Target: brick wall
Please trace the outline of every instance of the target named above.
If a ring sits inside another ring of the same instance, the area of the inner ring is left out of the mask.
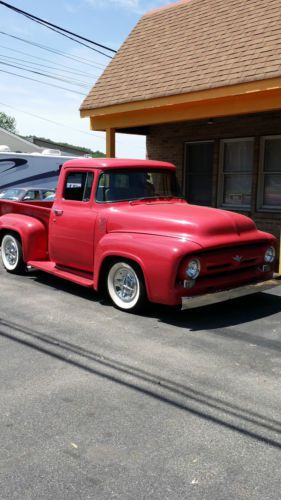
[[[260,137],[268,135],[281,135],[281,111],[276,112],[223,118],[206,121],[185,122],[172,124],[151,126],[147,138],[147,158],[152,159],[173,162],[177,167],[177,173],[180,184],[183,185],[184,177],[184,143],[194,141],[214,140],[213,189],[213,206],[218,206],[217,200],[218,192],[218,183],[220,140],[233,138],[254,137],[254,160],[252,197],[251,210],[247,212],[240,212],[253,218],[259,229],[271,232],[279,239],[281,226],[281,213],[272,212],[264,212],[257,210],[256,202],[260,152]]]

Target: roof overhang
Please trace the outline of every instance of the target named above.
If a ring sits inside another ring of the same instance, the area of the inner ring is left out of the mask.
[[[126,129],[134,127],[195,120],[260,112],[281,109],[281,77],[276,78],[205,90],[147,100],[124,103],[101,108],[89,109],[83,108],[80,112],[81,117],[90,117],[91,130],[102,131],[110,128],[115,129]]]

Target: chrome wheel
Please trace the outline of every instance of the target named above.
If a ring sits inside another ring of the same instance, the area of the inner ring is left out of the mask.
[[[113,264],[108,273],[107,282],[107,287],[110,298],[117,307],[124,310],[132,310],[138,308],[140,304],[143,300],[144,288],[140,278],[136,270],[127,262],[118,262]]]
[[[10,272],[18,272],[23,270],[24,264],[22,257],[22,251],[21,244],[18,238],[11,234],[6,234],[3,238],[1,246],[1,256],[3,264],[6,270]]]

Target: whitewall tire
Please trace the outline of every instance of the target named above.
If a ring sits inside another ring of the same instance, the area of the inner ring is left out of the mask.
[[[22,247],[20,239],[16,235],[8,233],[3,237],[1,245],[1,256],[2,262],[4,267],[8,272],[18,274],[24,271],[25,267],[25,262],[24,264],[23,258]]]
[[[109,269],[107,276],[107,290],[110,298],[116,307],[124,311],[133,312],[139,311],[145,303],[146,295],[145,287],[144,285],[142,276],[140,272],[134,265],[124,261],[118,261],[113,263]]]

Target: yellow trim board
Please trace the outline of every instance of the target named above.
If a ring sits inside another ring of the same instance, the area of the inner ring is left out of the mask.
[[[227,98],[223,98],[168,106],[164,107],[158,107],[108,115],[94,115],[90,117],[91,125],[92,130],[104,130],[110,128],[118,129],[134,127],[195,120],[238,115],[251,113],[271,111],[281,109],[281,89],[264,92],[247,94],[245,95],[231,96]]]
[[[84,117],[108,115],[144,109],[150,109],[156,107],[170,106],[208,100],[228,97],[238,95],[257,93],[279,89],[281,88],[281,75],[280,77],[228,86],[181,94],[169,96],[165,96],[153,99],[141,100],[97,108],[91,108],[87,109],[83,108],[80,111],[80,116]]]

